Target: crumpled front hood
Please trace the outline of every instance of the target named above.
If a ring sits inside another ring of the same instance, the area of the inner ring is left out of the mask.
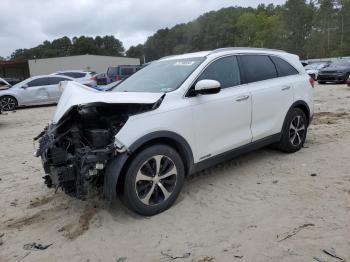
[[[98,91],[78,83],[71,81],[62,83],[62,88],[64,88],[62,95],[58,103],[57,108],[55,114],[53,118],[53,123],[57,123],[61,119],[63,115],[67,112],[73,107],[77,105],[81,105],[98,102],[104,103],[115,104],[153,104],[157,102],[163,95],[163,93],[153,93],[131,92],[104,92]]]

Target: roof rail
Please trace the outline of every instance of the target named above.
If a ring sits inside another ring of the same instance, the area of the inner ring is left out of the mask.
[[[285,52],[283,53],[287,52],[286,51],[275,49],[262,48],[246,47],[225,47],[227,48],[222,48],[216,49],[210,52],[209,55],[212,54],[224,51],[228,51],[233,50],[231,51],[238,50],[248,50],[265,51]]]

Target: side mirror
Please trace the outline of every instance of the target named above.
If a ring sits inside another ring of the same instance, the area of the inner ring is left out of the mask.
[[[204,94],[202,95],[209,94],[214,94],[219,93],[221,89],[221,83],[215,80],[204,79],[197,82],[195,86],[195,94]]]
[[[29,87],[28,84],[24,84],[21,88],[26,89]]]

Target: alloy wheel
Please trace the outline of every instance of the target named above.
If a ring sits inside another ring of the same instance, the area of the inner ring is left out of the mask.
[[[1,110],[6,111],[11,111],[15,109],[16,107],[16,101],[11,97],[3,97],[1,100]]]
[[[171,195],[175,187],[177,180],[177,169],[173,161],[168,157],[164,155],[157,155],[150,158],[143,163],[139,169],[135,181],[135,187],[137,195],[140,201],[146,205],[156,205],[161,203],[167,200]]]
[[[289,131],[289,135],[290,141],[293,146],[299,146],[302,142],[304,140],[305,132],[306,128],[304,119],[299,115],[296,115],[291,122]]]

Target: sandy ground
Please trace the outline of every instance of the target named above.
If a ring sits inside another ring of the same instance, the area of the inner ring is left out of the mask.
[[[118,202],[110,204],[103,201],[97,197],[84,202],[69,197],[60,191],[56,193],[45,187],[42,180],[43,172],[40,161],[32,156],[33,149],[32,138],[40,132],[55,110],[54,106],[23,109],[0,117],[1,150],[0,191],[0,261],[173,261],[282,261],[341,261],[326,254],[321,250],[333,248],[338,256],[350,262],[350,88],[343,85],[325,85],[315,87],[315,108],[317,112],[304,148],[296,154],[284,154],[269,148],[262,149],[209,169],[186,180],[182,193],[174,206],[162,214],[149,218],[140,217],[129,211]],[[24,245],[34,242],[50,246],[44,250],[34,249]]]

